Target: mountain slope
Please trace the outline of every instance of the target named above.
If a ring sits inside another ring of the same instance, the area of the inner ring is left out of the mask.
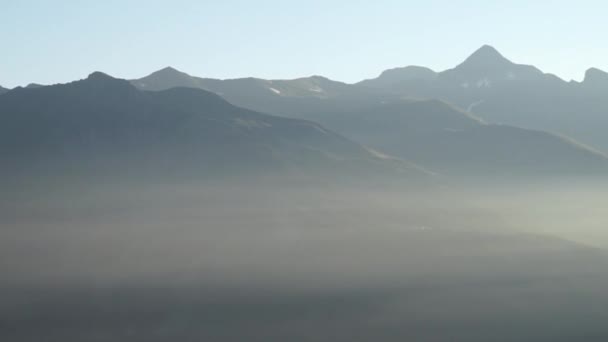
[[[378,82],[368,81],[379,88],[361,85],[348,85],[323,79],[322,87],[334,89],[326,97],[304,96],[291,89],[301,85],[303,80],[281,81],[269,81],[256,79],[222,80],[201,79],[171,70],[161,71],[141,80],[131,82],[135,84],[153,84],[156,89],[164,89],[176,84],[204,87],[220,94],[241,106],[271,113],[316,121],[337,132],[382,152],[410,160],[445,174],[462,176],[523,175],[545,176],[596,174],[608,171],[604,155],[570,140],[549,133],[503,125],[492,125],[463,111],[439,101],[404,101],[403,96],[426,97],[435,94],[465,98],[471,111],[484,102],[474,102],[479,91],[486,94],[496,87],[514,82],[518,84],[537,77],[545,79],[534,67],[514,65],[493,49],[485,46],[460,66],[448,72],[435,74],[429,70],[416,67],[386,72]],[[484,76],[489,81],[473,89],[457,85],[465,80],[472,80]],[[162,83],[161,74],[173,73],[172,82]],[[508,73],[509,69],[516,77],[515,81]],[[493,72],[497,65],[502,72]],[[403,91],[411,86],[412,92]],[[277,92],[267,90],[272,86]],[[397,77],[406,77],[401,82]]]
[[[604,93],[608,92],[608,73],[602,70],[595,68],[591,68],[586,71],[584,79],[581,86],[591,91],[596,92],[604,92]]]
[[[379,103],[388,98],[394,98],[395,96],[386,92],[367,89],[361,89],[345,83],[335,81],[319,76],[315,76],[290,80],[267,80],[255,78],[247,78],[223,80],[195,77],[169,67],[153,73],[143,78],[130,81],[140,90],[164,90],[176,87],[189,87],[202,89],[218,94],[234,105],[274,115],[305,118],[320,111],[353,110],[361,107]]]
[[[224,95],[230,95],[239,92],[249,91],[253,95],[300,97],[317,97],[324,98],[336,95],[350,88],[347,84],[330,80],[320,76],[314,76],[290,80],[267,80],[255,78],[248,78],[225,80],[220,80],[205,78],[194,77],[170,67],[167,67],[140,79],[131,81],[138,89],[156,91],[169,89],[175,87],[186,87],[199,88]]]
[[[3,88],[1,85],[0,87],[0,94],[1,94],[5,93],[9,91],[9,89]]]
[[[476,51],[461,64],[452,69],[439,73],[438,78],[439,81],[450,82],[462,87],[486,87],[490,86],[494,83],[500,82],[522,80],[532,80],[542,78],[544,73],[532,66],[515,64],[507,59],[494,48],[487,45],[485,45]]]
[[[19,88],[4,95],[0,100],[0,151],[2,159],[7,165],[45,166],[58,164],[121,172],[131,170],[135,173],[191,173],[197,175],[263,172],[280,170],[300,173],[357,170],[361,172],[388,170],[413,175],[424,175],[422,171],[404,162],[383,157],[310,121],[282,118],[263,114],[233,106],[215,94],[192,88],[177,88],[156,92],[139,91],[127,81],[116,79],[101,73],[94,73],[86,79],[68,84],[29,89]]]
[[[365,80],[359,83],[359,85],[374,88],[387,88],[397,86],[402,82],[411,81],[434,81],[439,76],[436,72],[426,67],[412,66],[406,66],[408,67],[390,69],[385,71],[378,77],[374,79]]]
[[[387,153],[419,163],[446,175],[480,177],[523,177],[530,176],[548,178],[554,176],[581,175],[593,175],[600,176],[608,173],[608,159],[605,155],[573,141],[553,134],[503,125],[492,125],[440,101],[404,101],[389,103],[355,112],[328,114],[320,114],[313,119],[349,137]]]
[[[544,73],[535,67],[511,62],[490,46],[484,46],[455,68],[438,73],[435,79],[419,80],[406,76],[393,80],[390,84],[382,83],[384,73],[376,79],[359,82],[358,86],[386,91],[395,95],[431,99],[440,99],[472,112],[490,122],[560,133],[608,152],[608,136],[603,132],[608,123],[608,100],[605,95],[608,90],[608,79],[605,72],[598,69],[589,69],[583,82],[566,82],[553,75]]]

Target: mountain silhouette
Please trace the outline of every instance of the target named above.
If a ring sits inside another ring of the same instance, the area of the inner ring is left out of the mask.
[[[44,85],[39,84],[35,83],[31,83],[29,84],[24,88],[30,88],[28,89],[37,88],[44,87]]]
[[[536,79],[543,76],[542,72],[536,68],[532,66],[516,64],[507,59],[494,48],[488,45],[485,45],[476,51],[462,63],[454,68],[440,73],[439,78],[441,81],[452,82],[465,87],[488,87],[497,82],[520,80]]]
[[[183,87],[200,88],[201,86],[197,80],[185,73],[179,71],[171,67],[167,67],[155,72],[148,76],[133,83],[139,88],[143,90],[154,90],[152,91],[164,90],[176,87]]]
[[[390,69],[385,71],[377,78],[363,81],[358,84],[369,87],[392,87],[397,85],[402,82],[409,81],[433,81],[439,76],[436,72],[426,67],[412,66],[406,66],[408,67]]]
[[[194,88],[174,88],[164,91],[148,92],[139,90],[127,82],[96,71],[86,79],[66,84],[27,89],[19,88],[3,95],[0,101],[0,151],[3,159],[13,165],[24,165],[30,168],[50,163],[106,169],[120,173],[126,170],[147,173],[188,173],[201,176],[212,174],[246,174],[250,172],[287,171],[306,173],[320,171],[340,171],[347,175],[349,170],[371,171],[383,171],[422,176],[424,172],[409,163],[382,156],[313,122],[272,116],[233,106],[215,94]]]
[[[401,101],[379,105],[373,108],[365,108],[353,112],[334,114],[321,113],[310,118],[357,141],[389,154],[416,162],[440,173],[457,177],[492,178],[538,177],[545,178],[568,176],[601,176],[608,172],[608,157],[598,151],[566,138],[554,134],[504,125],[489,124],[478,118],[444,102],[436,100],[420,100],[418,101]]]
[[[133,85],[142,90],[164,90],[176,87],[192,87],[216,93],[231,103],[235,105],[253,110],[280,116],[300,117],[304,118],[308,115],[313,115],[319,111],[356,109],[361,107],[379,103],[386,97],[383,91],[365,89],[319,76],[314,76],[288,80],[268,80],[256,78],[244,78],[223,80],[195,77],[172,68],[166,68],[139,79],[131,81]],[[395,98],[392,94],[388,97]]]
[[[595,68],[591,68],[586,71],[584,79],[582,85],[593,90],[608,91],[608,73],[602,70]]]
[[[321,76],[314,76],[289,80],[267,80],[256,78],[249,78],[222,80],[194,77],[171,67],[167,67],[142,78],[131,82],[138,88],[144,90],[164,90],[176,87],[187,87],[198,88],[214,92],[229,98],[238,94],[242,96],[285,97],[313,97],[324,98],[334,96],[350,88],[347,84],[330,80]],[[245,91],[249,94],[244,95]]]
[[[483,46],[455,68],[440,72],[434,80],[422,80],[405,77],[394,80],[389,84],[381,82],[384,73],[377,78],[360,82],[358,86],[368,88],[374,88],[394,95],[424,99],[437,99],[448,102],[465,110],[470,111],[489,122],[553,132],[570,137],[606,152],[608,151],[608,137],[602,128],[608,126],[608,100],[605,95],[608,89],[605,72],[594,68],[588,70],[583,82],[567,82],[551,74],[544,73],[535,67],[511,62],[491,46]]]
[[[321,78],[309,78],[277,81],[256,79],[214,80],[194,77],[172,71],[175,75],[172,79],[182,78],[182,85],[195,83],[224,97],[239,106],[273,114],[315,121],[354,140],[385,153],[409,160],[444,174],[479,176],[505,175],[532,175],[536,176],[598,174],[606,171],[606,157],[593,149],[570,139],[540,130],[524,129],[511,125],[497,125],[467,113],[486,103],[476,96],[480,93],[485,95],[494,88],[505,89],[504,84],[528,82],[537,72],[535,68],[513,64],[488,45],[480,50],[452,71],[446,82],[446,72],[436,74],[428,69],[412,67],[387,71],[378,80],[370,80],[368,84],[350,85]],[[489,81],[487,86],[469,89],[454,81],[456,77],[473,79],[485,74]],[[170,88],[172,83],[162,84],[151,82],[152,76],[131,82],[136,85],[152,84],[158,89]],[[325,97],[306,95],[306,91],[311,85],[330,90]],[[504,70],[513,70],[520,78],[508,79]],[[446,98],[438,101],[415,100],[426,98]],[[500,72],[494,72],[494,68],[502,68]],[[451,102],[453,95],[458,101]],[[461,104],[455,106],[445,102]],[[401,80],[395,76],[404,76]]]

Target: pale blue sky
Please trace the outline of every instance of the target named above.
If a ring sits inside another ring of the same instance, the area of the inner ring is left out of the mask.
[[[198,76],[225,78],[252,76],[267,78],[290,78],[318,74],[349,82],[374,77],[386,68],[416,64],[442,70],[454,66],[483,44],[491,44],[513,61],[532,64],[566,79],[580,79],[588,67],[608,68],[607,19],[608,5],[605,1],[517,0],[510,1],[398,0],[310,0],[306,1],[244,0],[173,0],[169,1],[109,0],[0,0],[0,42],[1,46],[0,85],[12,87],[33,82],[46,84],[64,82],[85,77],[96,69],[121,78],[137,78],[168,65]]]

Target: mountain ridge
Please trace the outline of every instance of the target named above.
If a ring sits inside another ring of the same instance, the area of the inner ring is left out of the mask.
[[[567,82],[552,74],[544,73],[536,67],[524,64],[516,64],[507,59],[495,49],[485,45],[456,67],[438,73],[435,80],[413,80],[405,77],[387,84],[382,82],[382,73],[378,78],[359,82],[360,87],[374,87],[379,91],[390,93],[396,96],[426,99],[434,98],[443,100],[470,111],[489,122],[551,132],[569,137],[604,152],[608,152],[608,138],[602,129],[608,125],[608,118],[605,114],[608,110],[608,100],[604,95],[608,89],[608,78],[605,72],[595,68],[588,69],[583,82]]]
[[[131,169],[137,172],[160,172],[166,174],[190,173],[196,175],[262,172],[268,171],[302,174],[342,174],[345,178],[358,172],[376,172],[403,176],[426,177],[430,174],[414,164],[393,158],[384,157],[311,121],[278,117],[233,106],[217,95],[203,90],[190,88],[173,88],[163,91],[148,92],[139,90],[126,80],[117,79],[100,72],[94,72],[85,79],[66,84],[29,89],[20,87],[0,98],[0,149],[2,159],[37,164],[49,162],[58,163],[67,160],[67,165],[76,164],[93,168],[101,165],[122,170]]]
[[[468,89],[457,82],[444,82],[445,72],[437,73],[429,69],[418,67],[402,68],[393,70],[408,77],[405,81],[386,82],[378,88],[358,84],[352,85],[320,79],[336,87],[325,96],[302,96],[284,91],[284,85],[302,89],[301,79],[286,81],[253,79],[213,80],[191,77],[197,80],[206,80],[207,88],[239,106],[273,114],[316,121],[329,128],[384,153],[397,156],[426,166],[443,174],[457,173],[461,175],[475,172],[487,175],[494,173],[508,174],[510,170],[525,174],[559,174],[563,169],[573,174],[585,174],[586,164],[594,175],[604,169],[606,156],[586,144],[538,129],[500,123],[479,114],[478,108],[489,104],[477,95],[494,95],[494,89],[507,89],[531,82],[553,82],[550,76],[505,80],[496,84],[484,84],[474,89]],[[515,65],[491,47],[484,47],[475,53],[468,63],[489,58],[509,68]],[[499,154],[505,170],[494,163]],[[448,123],[459,121],[464,127],[453,127]],[[544,148],[552,151],[549,160],[544,155]],[[559,151],[563,151],[566,162],[561,162]],[[420,72],[427,77],[411,77]],[[430,124],[431,131],[424,131],[423,127]],[[430,151],[424,150],[429,146],[436,146]],[[530,70],[528,66],[522,65],[523,70]],[[465,164],[466,159],[471,163],[470,167]],[[533,68],[533,75],[539,73]],[[431,102],[417,102],[427,99]],[[427,136],[420,134],[421,129]],[[455,95],[457,101],[450,97]]]

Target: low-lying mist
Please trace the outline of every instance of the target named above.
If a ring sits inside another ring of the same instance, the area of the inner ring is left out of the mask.
[[[392,341],[405,340],[446,341],[448,336],[471,341],[528,339],[537,340],[602,340],[608,333],[603,324],[608,316],[608,278],[605,274],[608,256],[601,248],[608,245],[608,234],[603,229],[608,220],[603,214],[605,184],[563,186],[555,184],[462,188],[448,186],[421,188],[396,187],[279,185],[266,181],[255,183],[189,183],[157,185],[92,185],[75,188],[49,187],[41,194],[25,193],[2,202],[0,256],[2,274],[0,316],[2,334],[12,341],[57,340],[142,341],[190,340],[245,341]]]

